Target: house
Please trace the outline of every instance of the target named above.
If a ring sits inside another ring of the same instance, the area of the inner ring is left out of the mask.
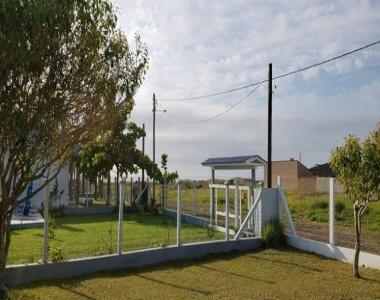
[[[281,176],[281,184],[284,189],[311,192],[329,192],[329,177],[335,177],[328,163],[315,166],[309,169],[299,161],[292,158],[290,160],[276,161],[272,161],[272,186],[277,186],[277,177]],[[335,192],[343,192],[343,187],[340,183],[336,181],[335,188]],[[264,183],[267,187],[267,165],[265,165],[264,172]]]
[[[55,179],[49,183],[49,193],[53,190],[56,183],[58,184],[58,191],[63,193],[60,196],[60,201],[56,205],[62,204],[67,205],[69,202],[69,167],[65,165],[60,171]],[[32,197],[31,201],[33,207],[39,208],[44,200],[46,191],[47,190],[43,189]],[[45,179],[43,177],[33,181],[33,190],[35,190],[42,185]]]

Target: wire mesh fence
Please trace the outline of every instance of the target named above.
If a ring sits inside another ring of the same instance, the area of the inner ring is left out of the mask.
[[[43,245],[43,228],[40,226],[43,224],[43,220],[37,208],[33,207],[27,216],[23,215],[22,209],[18,209],[14,212],[12,220],[11,239],[10,247],[8,257],[8,264],[24,264],[42,261]]]

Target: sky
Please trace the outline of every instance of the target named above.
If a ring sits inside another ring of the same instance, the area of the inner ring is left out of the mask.
[[[329,1],[319,0],[309,1],[293,0],[289,1],[215,0],[145,0],[141,1],[113,0],[119,19],[119,25],[133,47],[135,33],[139,34],[149,50],[150,64],[145,80],[135,96],[136,105],[132,115],[133,121],[139,124],[145,123],[147,135],[146,140],[147,154],[152,155],[152,93],[156,95],[159,110],[167,109],[167,113],[157,111],[156,124],[156,159],[159,163],[161,153],[168,153],[169,170],[177,170],[181,178],[201,179],[210,177],[210,169],[201,166],[201,162],[210,157],[258,154],[267,159],[267,109],[268,87],[264,83],[244,101],[222,116],[211,121],[201,122],[219,114],[250,93],[252,88],[222,96],[193,101],[164,101],[177,98],[196,96],[220,91],[267,79],[269,62],[273,64],[273,76],[324,60],[380,39],[380,1]],[[364,139],[380,120],[380,44],[363,51],[314,69],[274,81],[273,108],[273,160],[300,159],[308,167],[328,161],[331,150],[342,143],[348,134],[354,134]],[[233,176],[250,176],[247,171],[217,173],[217,177],[226,179]]]

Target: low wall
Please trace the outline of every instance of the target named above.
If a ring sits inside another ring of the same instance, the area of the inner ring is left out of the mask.
[[[171,246],[164,248],[159,248],[135,251],[120,255],[111,255],[71,260],[57,263],[39,264],[34,264],[18,266],[11,266],[6,268],[5,277],[5,282],[7,286],[12,286],[24,284],[36,281],[58,279],[71,278],[85,275],[97,272],[136,268],[153,265],[164,262],[187,259],[195,259],[215,254],[227,253],[233,251],[247,251],[256,249],[261,247],[261,240],[256,238],[251,238],[234,241],[215,241],[189,244],[178,247],[176,246]]]
[[[354,262],[354,254],[355,250],[353,249],[337,246],[333,246],[329,244],[308,239],[304,238],[294,237],[287,236],[287,244],[295,248],[305,251],[318,254],[328,258],[334,259],[345,262],[350,263]],[[359,258],[359,265],[362,266],[380,269],[380,256],[361,251]]]
[[[182,213],[181,216],[181,222],[199,226],[207,226],[210,224],[210,220],[205,218],[199,217],[192,215]],[[177,213],[175,210],[167,209],[165,211],[165,216],[172,219],[176,219],[177,217]],[[215,230],[219,231],[220,232],[224,232],[226,231],[225,227],[214,225]],[[235,231],[233,229],[229,229],[229,231],[230,235],[234,236],[235,235]]]
[[[210,224],[210,220],[205,218],[199,217],[193,215],[181,213],[181,221],[191,224],[201,226],[207,226]],[[176,219],[177,217],[177,211],[169,209],[166,209],[165,211],[165,215],[168,217],[172,219]]]
[[[68,215],[73,215],[92,214],[105,214],[114,212],[115,208],[114,206],[95,206],[93,207],[66,207],[65,210],[65,214]]]

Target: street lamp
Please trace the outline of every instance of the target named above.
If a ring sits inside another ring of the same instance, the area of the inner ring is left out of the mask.
[[[158,110],[156,107],[158,103],[158,100],[157,102],[154,92],[153,95],[153,111],[152,109],[153,115],[153,158],[154,166],[156,162],[155,159],[155,124],[156,112],[161,112],[166,113],[167,111],[166,109]],[[153,178],[153,188],[152,190],[154,200],[155,198],[155,178]]]

